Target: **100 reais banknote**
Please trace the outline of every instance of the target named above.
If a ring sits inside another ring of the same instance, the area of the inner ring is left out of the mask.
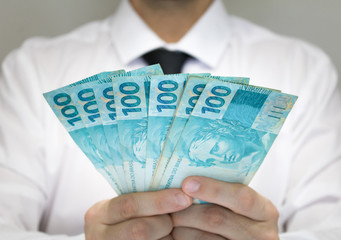
[[[205,176],[228,182],[249,183],[261,164],[280,131],[298,97],[268,88],[249,85],[249,78],[241,77],[210,76],[210,73],[164,75],[160,65],[156,64],[128,72],[121,70],[100,73],[43,94],[46,100],[57,117],[74,141],[113,188],[119,194],[158,190],[169,188],[179,188],[186,177],[193,175]]]

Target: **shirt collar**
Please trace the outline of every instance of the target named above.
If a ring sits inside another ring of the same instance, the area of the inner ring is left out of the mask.
[[[162,47],[171,50],[177,50],[185,52],[212,68],[217,65],[230,38],[228,20],[228,15],[221,0],[215,0],[209,8],[199,20],[179,42],[170,44],[165,42],[156,35],[144,22],[134,10],[128,1],[122,1],[117,11],[112,20],[112,40],[121,61],[126,65],[138,58],[149,51]]]

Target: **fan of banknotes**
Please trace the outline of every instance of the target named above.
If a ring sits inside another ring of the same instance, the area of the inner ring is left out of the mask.
[[[224,181],[248,184],[256,172],[273,143],[298,97],[271,89],[249,85],[249,78],[213,76],[207,73],[195,74],[180,74],[164,75],[160,65],[156,64],[128,72],[122,70],[101,73],[44,94],[45,98],[59,120],[67,130],[74,141],[118,194],[133,192],[150,191],[176,187],[180,187],[182,182],[187,176],[198,175],[210,177]]]

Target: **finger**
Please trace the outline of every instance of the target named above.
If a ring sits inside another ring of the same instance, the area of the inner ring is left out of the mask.
[[[168,189],[166,190],[151,192],[146,192],[126,194],[110,200],[103,201],[93,206],[87,213],[85,217],[85,220],[90,222],[95,221],[105,224],[115,224],[132,218],[148,216],[159,215],[167,213],[179,211],[191,205],[192,199],[181,191],[180,189]]]
[[[250,235],[254,224],[260,225],[259,222],[253,221],[250,219],[234,213],[228,209],[222,207],[217,205],[211,204],[204,204],[202,205],[194,205],[182,211],[175,213],[171,214],[173,222],[174,227],[183,227],[192,228],[219,235],[229,239],[251,239]]]
[[[271,202],[246,185],[235,183],[228,183],[204,177],[195,176],[193,177],[189,177],[184,180],[182,187],[183,191],[192,197],[208,202],[214,203],[229,209],[237,213],[255,220],[262,221],[274,218],[274,219],[278,218],[278,214],[277,210]]]
[[[222,236],[228,239],[278,239],[278,229],[277,222],[273,221],[266,221],[262,222],[253,220],[235,213],[228,209],[214,204],[204,204],[200,205],[194,205],[182,211],[171,214],[174,227],[186,227],[193,228],[212,233]]]
[[[191,228],[183,227],[178,227],[173,229],[172,234],[174,240],[222,240],[226,239],[221,236],[207,232],[200,230]]]
[[[174,239],[171,235],[167,235],[167,236],[160,239],[161,240],[174,240]]]
[[[104,239],[127,240],[127,239],[154,240],[161,239],[169,235],[172,230],[172,223],[171,219],[169,215],[159,215],[161,216],[156,216],[132,219],[118,224],[112,225],[106,225],[101,233],[97,233],[97,235],[92,239]]]

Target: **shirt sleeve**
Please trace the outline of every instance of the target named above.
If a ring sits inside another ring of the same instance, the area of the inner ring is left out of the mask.
[[[45,239],[58,240],[85,240],[84,234],[76,236],[56,235],[50,235],[38,231],[44,208],[44,203],[46,198],[41,190],[27,178],[16,172],[0,166],[0,239],[13,240],[11,239],[20,240],[28,239],[35,240]]]
[[[293,62],[294,68],[302,74],[298,74],[293,84],[302,84],[298,101],[299,108],[295,110],[295,120],[291,121],[292,137],[291,149],[292,158],[289,182],[285,200],[280,210],[280,225],[282,229],[281,239],[292,240],[308,240],[322,239],[334,240],[341,239],[341,139],[341,99],[337,74],[329,59],[324,54],[306,47],[297,53]]]
[[[42,83],[39,82],[39,71],[35,62],[35,57],[32,51],[32,46],[28,47],[26,42],[20,51],[16,51],[9,55],[2,65],[2,69],[0,77],[0,107],[1,111],[0,116],[0,239],[12,240],[29,239],[33,240],[44,239],[56,239],[60,240],[73,239],[84,239],[83,235],[76,236],[48,235],[41,231],[42,227],[41,225],[46,211],[49,194],[46,183],[48,178],[48,174],[46,170],[45,151],[45,132],[43,108],[44,100],[42,96]],[[50,182],[56,179],[49,179]]]

